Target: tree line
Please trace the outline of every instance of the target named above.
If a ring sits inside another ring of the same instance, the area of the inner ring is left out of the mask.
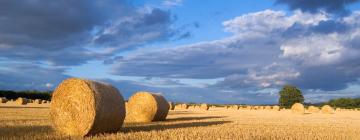
[[[16,99],[20,97],[30,99],[38,99],[47,100],[51,100],[51,91],[40,91],[34,90],[20,91],[4,90],[0,90],[0,97],[4,97],[8,99]]]
[[[280,97],[279,100],[279,104],[280,106],[285,108],[289,108],[295,103],[301,103],[307,105],[314,105],[316,106],[329,105],[336,108],[338,107],[341,108],[351,109],[356,108],[360,108],[360,97],[358,98],[344,98],[332,99],[326,102],[313,104],[307,103],[304,102],[304,98],[300,89],[295,86],[291,85],[285,85],[279,92]]]

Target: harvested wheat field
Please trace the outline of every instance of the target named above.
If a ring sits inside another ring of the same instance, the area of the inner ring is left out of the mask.
[[[360,111],[352,111],[336,112],[335,114],[309,113],[303,115],[291,113],[291,110],[280,111],[258,110],[238,110],[219,108],[212,108],[207,111],[201,110],[180,109],[170,110],[168,115],[166,121],[145,123],[125,123],[121,130],[115,133],[111,133],[85,137],[85,139],[250,139],[297,139],[301,140],[312,139],[354,140],[359,139],[360,129]],[[67,139],[71,138],[76,139],[83,139],[80,137],[70,137],[56,132],[52,129],[50,119],[50,110],[48,104],[38,104],[18,105],[15,103],[4,105],[0,105],[0,139]]]

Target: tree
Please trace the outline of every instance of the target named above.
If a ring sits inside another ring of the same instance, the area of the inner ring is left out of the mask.
[[[285,85],[279,93],[280,94],[279,103],[280,106],[283,107],[287,108],[291,107],[294,103],[302,103],[304,102],[304,98],[301,91],[296,87],[291,85]]]

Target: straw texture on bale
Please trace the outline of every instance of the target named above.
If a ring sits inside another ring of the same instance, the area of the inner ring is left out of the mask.
[[[174,110],[175,108],[175,104],[173,102],[169,102],[169,108],[170,110]]]
[[[28,100],[24,98],[20,98],[22,97],[18,98],[15,102],[19,105],[26,105],[28,102]]]
[[[273,105],[272,110],[279,111],[280,110],[280,106],[276,106],[278,105],[274,106]]]
[[[0,101],[0,103],[7,103],[8,100],[6,98],[2,98],[1,96]]]
[[[36,99],[35,102],[37,104],[42,104],[44,102],[40,99]]]
[[[124,121],[125,115],[125,104],[122,96],[117,89],[108,84],[94,81],[75,78],[71,78],[63,81],[55,90],[52,95],[52,100],[50,110],[50,118],[55,130],[67,135],[76,136],[85,136],[97,134],[99,133],[114,132],[118,131],[121,127]]]
[[[209,105],[208,105],[204,103],[200,105],[200,109],[203,110],[209,110]]]
[[[296,103],[292,105],[291,109],[293,113],[300,114],[304,114],[305,113],[305,109],[303,104],[299,103]]]
[[[326,114],[333,114],[334,113],[334,109],[330,106],[328,105],[324,105],[323,107],[322,105],[321,112],[321,113]]]
[[[319,108],[314,106],[309,106],[308,108],[308,112],[313,113],[318,113],[319,112]]]
[[[169,111],[170,106],[169,105],[165,98],[161,95],[148,92],[138,92],[131,96],[128,102],[128,110],[125,121],[130,122],[146,122],[157,121],[161,121],[165,120],[167,115]]]

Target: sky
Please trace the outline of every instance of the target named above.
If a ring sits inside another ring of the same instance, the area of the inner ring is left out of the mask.
[[[274,104],[278,102],[278,93],[282,86],[289,84],[297,86],[303,93],[306,102],[315,103],[343,97],[360,97],[360,0],[250,0],[229,0],[225,1],[213,0],[202,1],[196,0],[75,0],[48,2],[44,0],[1,0],[0,5],[0,90],[54,90],[62,80],[73,77],[95,80],[109,83],[118,88],[124,97],[129,98],[135,91],[148,91],[160,93],[169,101],[178,102],[245,104]]]

